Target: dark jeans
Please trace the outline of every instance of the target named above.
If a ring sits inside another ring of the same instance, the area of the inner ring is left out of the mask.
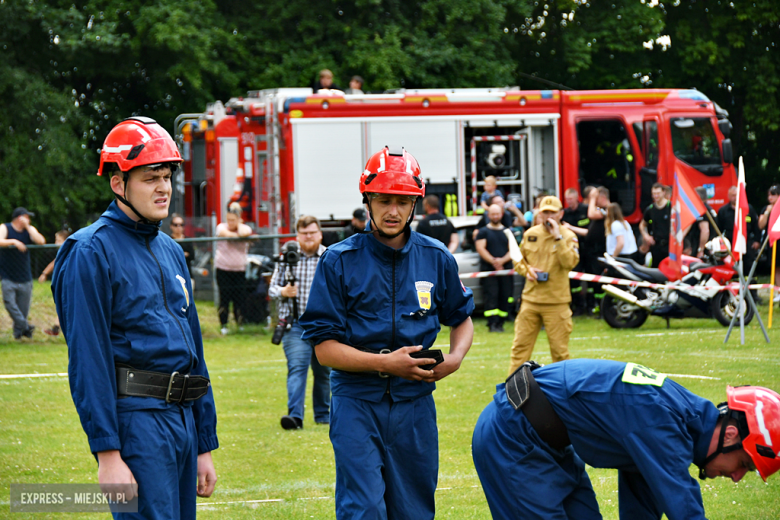
[[[316,423],[329,423],[329,415],[331,395],[330,390],[330,367],[323,366],[318,361],[314,352],[314,346],[309,342],[302,339],[303,329],[296,321],[282,339],[288,370],[287,381],[288,403],[288,415],[303,420],[306,383],[309,367],[311,366],[314,378],[312,393],[313,410]]]
[[[216,276],[219,292],[219,307],[218,312],[221,325],[226,326],[228,322],[230,301],[233,301],[233,310],[235,319],[237,324],[241,325],[243,321],[242,313],[246,289],[246,276],[244,271],[228,271],[217,269]]]

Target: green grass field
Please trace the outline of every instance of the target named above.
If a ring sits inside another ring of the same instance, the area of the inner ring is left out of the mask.
[[[260,327],[219,337],[213,304],[198,302],[203,323],[206,355],[215,392],[221,448],[213,453],[219,479],[215,493],[209,500],[199,500],[199,516],[206,519],[297,519],[334,517],[334,460],[326,426],[314,426],[309,397],[304,430],[290,432],[281,430],[278,419],[286,412],[286,367],[282,348],[271,344],[269,334]],[[673,321],[668,331],[664,321],[653,318],[639,330],[614,331],[601,321],[576,318],[570,345],[571,356],[635,361],[666,373],[712,378],[672,377],[694,392],[717,403],[725,399],[725,384],[756,384],[780,389],[779,333],[770,330],[772,344],[766,345],[756,323],[748,329],[746,345],[740,347],[738,329],[724,346],[725,329],[712,320]],[[66,377],[0,379],[0,518],[56,518],[48,514],[9,514],[9,485],[13,483],[87,483],[96,481],[96,466],[72,403]],[[507,371],[512,333],[488,334],[484,321],[477,319],[474,344],[460,371],[441,382],[435,393],[439,419],[440,469],[437,502],[438,518],[463,519],[487,519],[491,517],[470,456],[472,427]],[[738,485],[724,479],[703,482],[702,491],[708,518],[712,520],[739,519],[766,520],[780,518],[780,477],[774,476],[767,485],[755,474],[750,474]],[[0,336],[0,374],[58,373],[67,371],[67,350],[63,339],[38,336],[42,341],[15,341]],[[604,519],[618,519],[616,471],[589,469]],[[551,361],[544,333],[537,342],[535,359],[543,364]],[[445,330],[437,342],[443,346],[449,341]]]

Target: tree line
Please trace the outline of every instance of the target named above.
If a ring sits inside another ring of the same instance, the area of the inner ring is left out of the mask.
[[[365,90],[378,91],[395,88],[477,87],[515,85],[525,89],[549,88],[541,79],[576,89],[643,88],[697,88],[730,113],[736,155],[745,155],[751,202],[762,205],[767,187],[780,179],[779,91],[780,81],[780,3],[773,1],[677,0],[669,4],[653,0],[615,0],[604,2],[581,0],[423,0],[415,3],[396,0],[267,0],[259,3],[234,0],[106,0],[100,1],[0,0],[0,177],[0,220],[9,218],[14,207],[23,205],[38,213],[36,225],[50,235],[65,223],[77,229],[96,217],[111,199],[106,179],[97,178],[98,151],[108,130],[125,117],[136,114],[151,116],[170,130],[178,113],[203,111],[207,102],[242,95],[248,90],[287,86],[310,86],[321,68],[330,68],[342,86],[356,73],[366,79]]]

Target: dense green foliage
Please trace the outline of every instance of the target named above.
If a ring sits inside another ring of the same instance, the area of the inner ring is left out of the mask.
[[[696,87],[731,113],[736,153],[745,155],[751,199],[760,206],[766,189],[780,172],[779,103],[780,67],[780,4],[772,0],[745,2],[681,0],[666,5],[654,0],[615,0],[606,3],[581,0],[426,0],[413,3],[390,0],[271,0],[263,2],[171,0],[92,0],[84,2],[49,0],[0,0],[0,173],[5,188],[0,193],[0,217],[22,204],[39,213],[37,224],[49,233],[66,221],[76,228],[102,209],[110,198],[105,182],[94,177],[99,146],[109,128],[128,114],[148,114],[170,128],[178,113],[203,111],[207,102],[242,95],[249,89],[310,85],[323,66],[334,70],[337,85],[345,86],[352,74],[362,75],[370,92],[402,87],[462,87],[516,85],[530,89],[547,88],[527,74],[579,89]]]

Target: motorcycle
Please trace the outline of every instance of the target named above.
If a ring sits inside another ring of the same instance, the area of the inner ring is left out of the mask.
[[[628,259],[616,258],[606,255],[598,260],[607,267],[609,276],[642,282],[664,284],[663,288],[637,287],[620,288],[607,284],[603,286],[605,294],[601,307],[602,318],[613,328],[639,328],[650,315],[666,318],[714,318],[724,326],[728,327],[739,306],[738,289],[721,289],[730,282],[737,273],[728,262],[721,262],[717,255],[709,254],[705,261],[695,257],[683,255],[683,278],[678,282],[671,282],[672,272],[669,265],[669,259],[665,259],[658,268],[648,268]],[[752,307],[745,305],[742,311],[746,325],[751,321],[754,313]],[[675,287],[683,284],[691,286],[685,290],[676,290]],[[711,253],[712,247],[705,250]]]

